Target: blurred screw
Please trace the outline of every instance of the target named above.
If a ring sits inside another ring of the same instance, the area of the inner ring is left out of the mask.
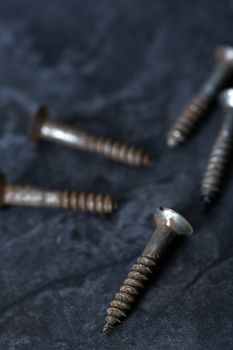
[[[141,149],[123,143],[117,142],[107,138],[90,134],[78,129],[71,128],[58,122],[53,121],[48,118],[47,110],[43,107],[39,108],[33,121],[32,127],[30,132],[30,136],[33,141],[38,141],[43,139],[62,144],[78,149],[96,153],[116,161],[124,163],[131,166],[149,166],[152,162],[151,157]]]
[[[215,53],[217,64],[213,72],[206,82],[202,87],[198,94],[194,97],[174,124],[168,132],[167,135],[167,144],[170,148],[174,148],[186,142],[188,138],[206,116],[208,111],[211,107],[214,102],[219,91],[225,87],[227,82],[233,75],[233,47],[224,46],[218,47]]]
[[[186,220],[186,219],[176,212],[170,209],[159,207],[155,214],[156,229],[149,240],[144,250],[133,266],[122,286],[107,310],[106,322],[103,331],[105,331],[120,324],[123,319],[127,317],[127,313],[131,310],[137,298],[142,292],[142,290],[152,274],[157,263],[167,246],[172,242],[176,235],[188,235],[192,234],[193,230],[190,224]]]
[[[222,92],[220,96],[220,101],[223,107],[226,111],[224,119],[220,130],[212,149],[202,183],[202,197],[205,210],[215,201],[220,194],[222,187],[225,173],[231,157],[233,146],[233,89],[227,89]]]
[[[86,211],[93,213],[99,214],[112,213],[117,207],[116,203],[109,195],[105,195],[89,193],[69,192],[65,191],[59,192],[57,191],[43,190],[26,186],[22,186],[10,184],[6,182],[5,177],[1,172],[0,175],[0,206],[6,205],[27,206],[44,207],[48,207],[70,209]]]

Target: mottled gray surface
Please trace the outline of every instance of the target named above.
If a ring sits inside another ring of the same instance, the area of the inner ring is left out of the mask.
[[[0,151],[1,167],[11,181],[40,186],[109,192],[122,201],[121,209],[111,217],[101,217],[49,209],[12,208],[1,209],[0,217],[0,349],[21,350],[114,349],[161,350],[165,349],[224,350],[232,349],[233,333],[233,284],[232,280],[233,262],[232,214],[233,182],[228,181],[221,203],[205,218],[200,213],[199,186],[210,148],[220,123],[221,112],[217,109],[189,144],[178,151],[168,151],[164,139],[165,131],[212,68],[214,47],[220,43],[232,43],[233,1],[198,0],[194,1],[155,0],[44,1],[0,0]],[[169,206],[185,214],[195,226],[195,235],[176,244],[146,293],[122,327],[106,335],[102,334],[106,307],[119,287],[129,268],[141,251],[153,228],[153,212],[157,205]],[[102,158],[49,144],[33,145],[26,138],[27,126],[39,102],[48,104],[53,116],[72,125],[132,142],[152,152],[157,160],[150,169],[131,169]]]

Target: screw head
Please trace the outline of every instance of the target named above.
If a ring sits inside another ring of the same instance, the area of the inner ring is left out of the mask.
[[[190,235],[193,233],[193,229],[191,225],[183,216],[171,209],[167,208],[159,207],[156,211],[154,217],[157,226],[158,225],[164,225],[164,224],[169,227],[178,235]]]
[[[225,64],[233,66],[233,47],[231,46],[220,46],[216,48],[215,54],[216,60],[221,64]]]
[[[40,138],[40,131],[43,124],[48,118],[48,115],[47,108],[43,106],[40,106],[37,110],[34,117],[32,121],[32,123],[29,129],[29,138],[32,139],[30,140],[35,142],[38,141]]]
[[[219,97],[220,102],[224,108],[232,108],[233,106],[233,90],[231,87],[231,89],[227,89],[223,90],[223,93],[222,91]]]

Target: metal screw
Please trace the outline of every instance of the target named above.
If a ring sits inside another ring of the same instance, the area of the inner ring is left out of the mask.
[[[107,313],[106,322],[103,331],[105,331],[120,324],[123,319],[127,317],[127,313],[131,310],[133,305],[145,286],[146,283],[152,274],[157,263],[164,251],[167,247],[177,235],[188,235],[192,234],[193,230],[191,226],[186,219],[176,212],[170,209],[159,207],[154,216],[156,225],[156,229],[149,240],[144,250],[133,266],[127,277],[124,281],[122,286],[117,294],[115,294],[115,298],[111,303],[109,308],[107,308]]]
[[[217,64],[213,72],[202,87],[198,94],[194,97],[184,110],[180,116],[168,132],[167,135],[167,144],[170,148],[174,148],[186,142],[188,138],[206,116],[209,110],[214,102],[219,91],[224,88],[229,79],[233,77],[233,47],[226,46],[222,46],[217,48],[215,52],[215,56]]]
[[[86,211],[93,213],[99,214],[112,213],[117,207],[116,203],[109,195],[105,195],[89,193],[69,192],[65,191],[59,192],[57,191],[43,190],[26,186],[21,186],[7,183],[4,174],[0,173],[0,206],[7,205],[27,206],[42,207],[48,207],[70,209]]]
[[[149,166],[152,162],[151,157],[141,149],[123,143],[117,142],[107,138],[90,134],[78,129],[71,128],[67,126],[49,119],[47,111],[44,107],[40,107],[35,115],[30,132],[30,136],[33,141],[38,141],[43,139],[62,144],[78,149],[96,153],[116,161],[124,163],[131,166]]]
[[[225,173],[230,160],[233,148],[233,89],[229,89],[223,91],[220,96],[220,101],[223,107],[226,111],[224,119],[220,130],[211,152],[205,173],[203,178],[201,192],[202,190],[202,197],[205,210],[216,200],[220,193],[222,188]]]

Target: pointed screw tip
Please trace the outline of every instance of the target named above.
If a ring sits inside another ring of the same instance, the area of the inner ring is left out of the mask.
[[[210,209],[213,204],[214,200],[215,199],[213,195],[205,195],[207,196],[203,196],[202,199],[202,209],[204,213],[207,213]]]
[[[180,140],[173,136],[168,136],[166,142],[167,140],[167,145],[170,149],[174,149],[179,147],[182,143]]]
[[[149,166],[153,165],[154,161],[152,157],[150,155],[146,155],[146,157],[145,155],[142,161],[142,165],[145,166]]]
[[[171,149],[173,149],[177,147],[178,146],[174,140],[173,138],[168,138],[167,141],[167,146]]]
[[[170,130],[167,134],[166,140],[167,142],[167,146],[172,149],[181,146],[186,140],[186,136],[181,131],[175,130]]]
[[[107,333],[108,332],[110,328],[108,324],[106,323],[103,328],[103,333]]]

